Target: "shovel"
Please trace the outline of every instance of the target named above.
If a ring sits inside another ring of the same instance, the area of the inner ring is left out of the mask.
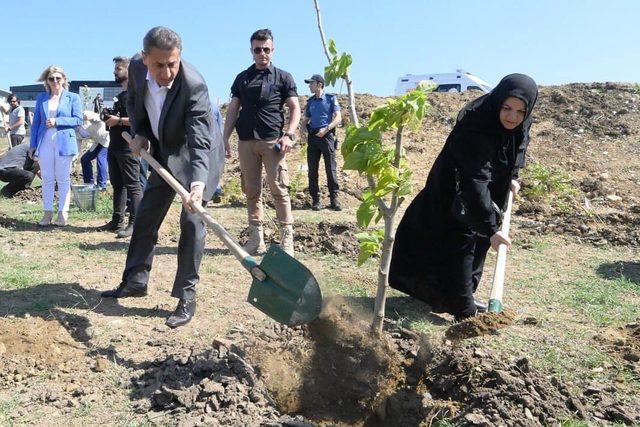
[[[501,312],[503,307],[502,303],[506,262],[507,248],[507,244],[500,244],[498,250],[497,258],[496,262],[488,307],[488,312]],[[510,225],[511,214],[513,199],[513,192],[509,191],[506,211],[503,220],[501,230],[504,235],[508,237]]]
[[[271,245],[260,264],[237,244],[227,231],[213,219],[204,207],[199,204],[189,204],[200,215],[209,227],[231,252],[250,273],[253,278],[248,297],[248,302],[273,319],[288,326],[294,326],[309,323],[318,317],[322,304],[321,291],[317,281],[308,268],[288,254],[277,245]],[[180,196],[188,198],[190,193],[155,159],[145,150],[141,150],[140,155]],[[130,145],[133,138],[127,133],[123,131],[122,136]]]

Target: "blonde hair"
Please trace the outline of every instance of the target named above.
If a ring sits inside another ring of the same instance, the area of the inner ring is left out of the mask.
[[[39,82],[43,82],[46,92],[50,92],[50,88],[47,82],[47,78],[52,74],[57,72],[62,75],[64,79],[63,88],[67,90],[69,89],[69,84],[67,76],[62,67],[51,65],[44,70],[36,81]]]

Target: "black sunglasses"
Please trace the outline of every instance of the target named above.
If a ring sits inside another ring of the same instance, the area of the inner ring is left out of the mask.
[[[57,81],[62,81],[63,79],[63,77],[54,76],[50,76],[49,78],[48,76],[48,81],[52,82]]]
[[[268,47],[254,47],[253,50],[254,54],[259,54],[262,52],[264,52],[266,54],[270,54],[272,49]]]

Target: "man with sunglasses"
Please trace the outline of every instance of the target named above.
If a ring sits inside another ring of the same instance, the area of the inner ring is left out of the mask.
[[[20,144],[21,144],[26,134],[25,121],[25,110],[20,104],[18,97],[14,94],[10,94],[8,98],[9,104],[9,109],[3,108],[4,112],[9,114],[8,124],[6,124],[5,131],[10,134],[11,147],[15,147]]]
[[[301,114],[295,81],[289,73],[273,65],[271,61],[274,51],[273,36],[269,28],[255,31],[250,38],[251,48],[254,64],[247,69],[238,74],[231,88],[232,98],[228,106],[223,137],[227,156],[230,152],[229,138],[235,126],[239,139],[238,150],[242,179],[242,184],[247,200],[249,227],[249,239],[244,249],[251,254],[263,253],[265,249],[262,223],[263,219],[262,192],[262,169],[264,165],[270,190],[274,200],[276,214],[280,227],[280,245],[287,253],[293,256],[293,221],[290,198],[288,193],[289,181],[286,159],[286,154],[290,152],[295,140],[295,132],[298,126]],[[288,125],[285,130],[284,105],[288,107],[290,116]]]

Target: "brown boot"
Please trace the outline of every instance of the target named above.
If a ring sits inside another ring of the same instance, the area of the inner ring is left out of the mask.
[[[294,257],[293,233],[292,225],[283,225],[280,229],[280,245],[283,250],[288,254],[293,257]]]
[[[266,252],[266,246],[264,240],[264,234],[262,225],[249,225],[249,237],[246,243],[243,247],[244,250],[251,255],[255,255],[260,254]]]

